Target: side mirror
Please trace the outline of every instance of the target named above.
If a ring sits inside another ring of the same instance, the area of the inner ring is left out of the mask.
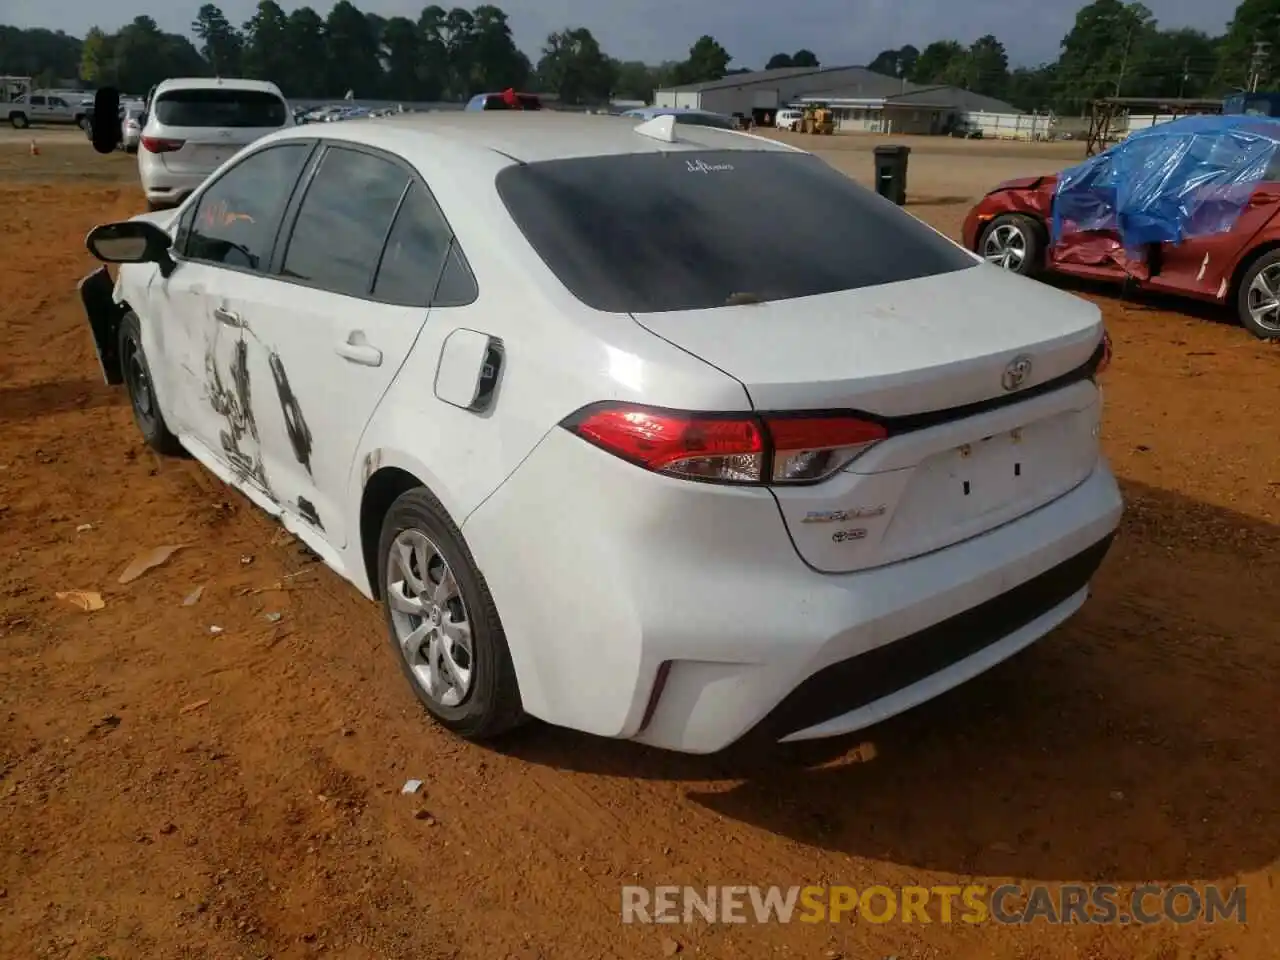
[[[167,277],[171,274],[175,264],[169,252],[172,245],[171,236],[149,221],[130,220],[100,225],[92,229],[86,237],[86,247],[91,254],[104,263],[158,263],[163,276]]]
[[[118,89],[111,87],[103,87],[98,89],[95,95],[91,124],[92,140],[95,151],[104,154],[111,154],[120,146],[123,138],[118,120],[120,112],[120,97]]]

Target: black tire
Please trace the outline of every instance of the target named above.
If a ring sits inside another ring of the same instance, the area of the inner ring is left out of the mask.
[[[120,363],[135,422],[147,445],[161,454],[181,456],[183,449],[175,436],[167,427],[154,392],[152,375],[143,348],[139,318],[132,312],[128,312],[121,320],[118,337]]]
[[[1036,220],[1023,214],[1003,214],[994,218],[981,233],[978,240],[976,253],[1006,270],[1022,276],[1032,277],[1041,272],[1046,241],[1044,226]],[[1015,244],[1021,251],[1020,260],[1014,255],[1005,256],[1003,263],[990,259],[1002,250],[1010,250],[1009,243]]]
[[[392,504],[383,521],[379,541],[378,578],[388,636],[401,669],[428,713],[439,723],[459,736],[476,741],[490,740],[520,725],[525,719],[515,671],[495,603],[458,528],[435,497],[423,486],[405,492]],[[471,678],[468,689],[456,705],[447,705],[430,693],[418,677],[399,641],[389,585],[390,555],[398,536],[415,531],[428,539],[452,571],[470,628],[472,655],[469,663]]]
[[[1280,311],[1265,319],[1263,323],[1254,318],[1251,305],[1257,295],[1251,292],[1252,285],[1263,271],[1280,274],[1275,268],[1280,264],[1280,248],[1263,254],[1251,265],[1242,278],[1236,294],[1236,309],[1239,320],[1242,326],[1260,340],[1280,340]],[[1276,289],[1274,280],[1271,288]]]
[[[91,120],[88,116],[79,118],[76,122],[78,127],[91,138],[92,136],[93,125]]]
[[[16,129],[27,129],[29,126],[29,122],[26,116],[20,113],[15,113],[11,115],[10,119],[12,126]]]

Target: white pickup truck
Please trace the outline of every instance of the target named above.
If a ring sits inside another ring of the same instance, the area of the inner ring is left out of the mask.
[[[45,90],[22,95],[2,106],[13,128],[24,129],[34,124],[55,124],[60,123],[73,124],[87,130],[91,121],[92,101],[89,94],[81,91],[67,91]]]

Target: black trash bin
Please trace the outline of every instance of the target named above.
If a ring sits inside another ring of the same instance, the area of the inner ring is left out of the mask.
[[[875,184],[876,192],[900,206],[905,205],[906,199],[908,159],[910,151],[910,147],[898,145],[881,145],[874,148],[875,168]]]

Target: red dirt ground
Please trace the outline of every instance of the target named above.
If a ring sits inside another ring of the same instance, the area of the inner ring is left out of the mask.
[[[81,240],[91,224],[138,210],[126,161],[89,160],[81,145],[35,157],[0,154],[0,557],[0,957],[101,958],[575,958],[682,956],[990,960],[1270,960],[1280,954],[1278,684],[1280,680],[1280,354],[1209,312],[1085,292],[1104,308],[1117,349],[1107,389],[1106,449],[1128,497],[1124,528],[1081,615],[1027,653],[954,693],[851,741],[752,756],[683,757],[534,726],[497,751],[459,743],[426,722],[387,651],[378,610],[306,555],[269,520],[193,462],[158,459],[141,445],[122,393],[102,386],[74,284],[92,266]],[[996,884],[1004,882],[1226,883],[1247,885],[1249,923],[1152,927],[842,924],[625,926],[618,921],[621,884]],[[116,576],[141,550],[186,543],[168,562],[123,587]],[[99,590],[106,608],[85,614],[55,594]],[[918,210],[946,228],[961,209]],[[861,739],[875,741],[875,760],[851,762]],[[399,794],[409,777],[426,782],[420,797]]]

